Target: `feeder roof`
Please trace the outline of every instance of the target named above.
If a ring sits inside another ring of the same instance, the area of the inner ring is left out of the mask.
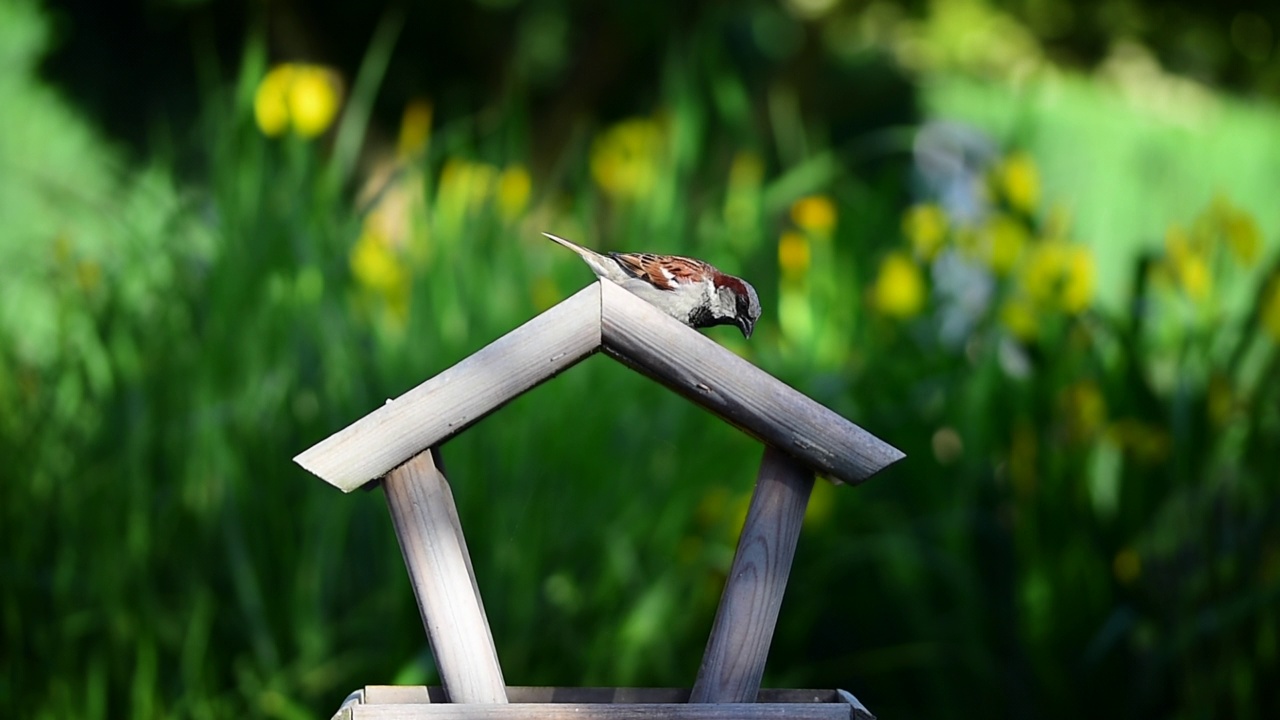
[[[816,473],[838,482],[857,484],[905,456],[900,451],[735,354],[607,280],[600,280],[293,458],[295,462],[346,493],[376,479],[426,449],[447,441],[501,406],[599,351],[672,389],[764,443],[784,451]]]

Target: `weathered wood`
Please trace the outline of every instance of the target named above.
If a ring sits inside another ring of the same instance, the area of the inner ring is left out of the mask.
[[[557,687],[511,686],[505,690],[512,704],[504,706],[427,705],[446,702],[441,688],[436,686],[369,686],[349,696],[333,720],[352,720],[356,718],[467,718],[473,717],[524,718],[646,718],[839,718],[843,720],[876,720],[852,694],[838,690],[761,689],[756,703],[729,705],[687,705],[690,689],[681,688],[611,687]]]
[[[520,704],[494,705],[407,704],[393,705],[355,705],[344,709],[352,720],[682,720],[850,720],[854,709],[845,704],[827,703],[810,705],[789,703],[697,705],[683,704],[631,704],[524,703]]]
[[[298,455],[295,462],[346,492],[380,476],[426,447],[443,443],[515,397],[569,367],[603,346],[612,357],[673,389],[760,440],[780,448],[831,479],[856,484],[903,457],[902,453],[869,433],[610,282],[600,280],[469,357]]]
[[[853,485],[862,481],[905,456],[898,450],[695,331],[670,318],[642,300],[610,282],[601,282],[601,339],[606,353],[706,408],[766,444],[780,448],[824,476]]]
[[[451,494],[447,506],[450,521],[454,533],[460,540],[467,572],[476,600],[481,615],[481,619],[486,630],[490,628],[470,555],[466,550],[463,532],[459,515]],[[430,449],[433,461],[440,474],[446,478],[446,488],[447,484],[448,471],[443,461],[440,448],[436,446]],[[486,632],[485,636],[488,641],[492,657],[497,658],[496,645],[490,632]]]
[[[851,706],[852,710],[851,716],[852,720],[877,720],[865,705],[849,692],[842,690],[835,690],[839,702],[843,702]]]
[[[417,685],[371,685],[363,688],[363,704],[425,704],[435,702],[447,702],[442,688]],[[437,691],[440,695],[435,698],[431,697],[431,690]]]
[[[577,703],[581,704],[620,703],[644,704],[663,703],[688,703],[691,693],[690,688],[604,687],[511,686],[506,689],[511,703]],[[761,688],[754,702],[763,703],[821,703],[846,702],[833,690],[809,689],[783,689]]]
[[[608,704],[633,703],[644,704],[667,703],[688,703],[691,693],[690,688],[588,686],[584,687],[542,686],[507,686],[506,693],[509,703],[553,703]],[[448,701],[440,686],[424,686],[372,685],[363,688],[362,702],[370,704],[419,703],[443,703]],[[756,698],[756,703],[826,703],[841,702],[861,706],[853,696],[842,690],[822,689],[789,689],[761,688]]]
[[[766,447],[749,509],[691,698],[690,703],[746,703],[757,697],[763,672],[814,478],[813,471],[773,447]]]
[[[448,369],[407,392],[295,457],[294,461],[336,487],[348,492],[381,476],[425,448],[443,443],[507,402],[595,352],[600,347],[600,283],[584,289]]]
[[[505,686],[491,633],[477,588],[451,490],[431,451],[423,451],[386,475],[383,484],[394,525],[441,680],[450,701],[464,703],[506,703]]]

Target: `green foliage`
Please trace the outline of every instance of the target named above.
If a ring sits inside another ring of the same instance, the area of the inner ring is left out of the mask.
[[[934,197],[903,211],[907,162],[857,162],[779,92],[772,96],[770,137],[752,123],[744,80],[723,64],[716,48],[671,52],[655,113],[577,132],[554,163],[534,169],[532,128],[524,108],[435,123],[425,103],[406,110],[397,147],[358,153],[399,24],[382,24],[327,139],[266,138],[255,124],[255,100],[268,69],[262,44],[251,40],[234,83],[209,82],[200,128],[199,175],[180,184],[163,158],[134,169],[32,74],[44,42],[43,22],[25,4],[0,4],[0,51],[13,71],[0,79],[0,218],[0,526],[6,583],[0,606],[0,707],[44,717],[303,717],[332,712],[346,692],[365,684],[434,682],[435,674],[380,494],[339,495],[289,462],[295,453],[474,351],[591,280],[581,263],[537,235],[545,229],[604,248],[688,252],[752,278],[768,310],[750,344],[729,327],[707,331],[717,340],[907,451],[909,460],[860,488],[816,488],[765,683],[851,689],[880,715],[1076,715],[1084,697],[1099,715],[1264,716],[1274,710],[1280,562],[1276,445],[1280,440],[1280,290],[1274,218],[1253,219],[1254,180],[1184,214],[1151,212],[1134,233],[1168,237],[1132,252],[1092,242],[1048,207],[1077,198],[1071,173],[1040,159],[1040,145],[990,123],[1034,152],[1012,152],[983,170],[982,214],[963,219]],[[694,676],[761,452],[755,442],[612,361],[598,357],[518,399],[443,449],[508,683],[689,686]],[[973,86],[938,73],[928,92],[961,103]],[[1103,304],[1098,279],[1114,269],[1134,281]],[[1141,186],[1141,172],[1119,163],[1109,181],[1117,193]],[[990,292],[976,306],[946,281],[949,271]],[[899,147],[879,136],[859,145],[894,154]],[[282,94],[336,90],[326,83]],[[1243,298],[1216,302],[1225,286]]]

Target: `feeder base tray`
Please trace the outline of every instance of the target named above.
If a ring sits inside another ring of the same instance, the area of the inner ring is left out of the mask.
[[[334,716],[334,720],[409,720],[413,719],[454,720],[632,720],[741,720],[783,718],[798,720],[874,720],[874,716],[851,693],[841,690],[761,689],[755,703],[709,704],[688,704],[690,690],[677,688],[535,687],[512,686],[506,689],[509,704],[450,704],[439,686],[400,686],[372,685],[351,693]]]

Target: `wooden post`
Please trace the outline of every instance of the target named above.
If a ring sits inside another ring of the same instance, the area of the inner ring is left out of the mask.
[[[753,496],[690,701],[694,703],[753,703],[758,694],[765,664],[814,478],[813,472],[784,453],[766,445]]]
[[[439,467],[438,451],[434,448],[418,454],[386,476],[383,484],[394,525],[443,687],[451,703],[506,703],[505,685],[491,632],[482,605],[451,490]]]

